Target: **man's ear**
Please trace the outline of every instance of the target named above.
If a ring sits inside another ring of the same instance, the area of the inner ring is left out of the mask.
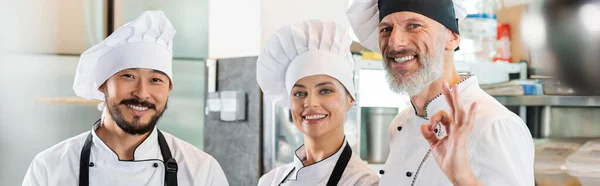
[[[102,84],[98,89],[98,91],[102,92],[102,93],[106,94],[106,83]]]
[[[449,30],[446,31],[450,32],[449,35],[450,36],[446,39],[445,46],[445,50],[450,51],[455,51],[455,49],[459,47],[460,43],[460,36],[457,34]]]

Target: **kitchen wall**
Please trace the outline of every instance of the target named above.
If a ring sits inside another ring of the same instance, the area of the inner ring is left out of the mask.
[[[242,121],[228,122],[220,120],[220,112],[211,112],[206,116],[204,133],[205,139],[205,151],[213,156],[220,164],[224,171],[231,186],[242,186],[257,185],[258,179],[261,175],[260,160],[262,150],[261,145],[261,133],[262,129],[261,110],[261,93],[256,80],[256,63],[257,57],[238,58],[222,59],[217,61],[217,91],[224,91],[231,90],[244,92],[247,98],[246,105],[246,119]]]
[[[261,47],[265,44],[274,32],[278,29],[286,25],[295,23],[310,19],[316,19],[336,21],[339,24],[345,27],[350,28],[349,22],[345,14],[350,2],[349,0],[304,0],[300,1],[294,0],[261,0]]]
[[[261,13],[260,0],[211,0],[209,4],[209,59],[216,59],[231,58],[249,56],[257,56],[261,48],[260,41],[261,24],[260,19]]]

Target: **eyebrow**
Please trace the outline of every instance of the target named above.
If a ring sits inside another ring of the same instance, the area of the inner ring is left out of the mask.
[[[314,86],[317,87],[327,85],[332,85],[334,84],[328,81],[319,83],[318,84]],[[301,84],[294,84],[293,88],[294,87],[305,88],[307,87]]]
[[[168,77],[168,75],[161,71],[157,70],[152,70],[152,73],[158,73]]]
[[[390,24],[386,22],[380,22],[378,27],[390,26]]]
[[[334,84],[328,81],[326,82],[322,82],[316,85],[315,87],[317,87],[327,85],[332,85]]]
[[[423,23],[424,21],[418,19],[413,17],[409,17],[411,18],[406,19],[400,22],[418,22]],[[391,24],[387,22],[380,22],[378,27],[390,26]]]
[[[305,86],[300,84],[294,84],[293,88],[294,87],[305,88]]]

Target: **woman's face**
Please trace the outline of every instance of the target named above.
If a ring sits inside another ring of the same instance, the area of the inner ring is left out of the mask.
[[[346,113],[352,106],[354,101],[345,88],[338,80],[327,75],[314,75],[299,79],[291,90],[290,99],[290,107],[294,123],[298,129],[306,135],[316,138],[337,130],[341,130],[344,122]]]

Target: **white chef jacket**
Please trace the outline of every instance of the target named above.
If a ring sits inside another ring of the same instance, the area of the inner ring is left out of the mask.
[[[467,144],[469,163],[476,177],[486,186],[534,186],[534,144],[529,130],[520,117],[510,111],[481,89],[478,85],[476,77],[472,76],[466,78],[458,84],[460,101],[467,110],[472,102],[477,102],[477,112],[474,118],[474,127],[468,137]],[[409,108],[398,114],[392,122],[389,129],[390,139],[390,153],[384,167],[380,182],[382,186],[402,185],[433,186],[448,186],[453,185],[439,167],[432,155],[428,155],[429,145],[420,131],[420,125],[429,123],[428,118],[442,109],[450,113],[449,106],[444,96],[440,95],[426,104],[426,116],[417,116],[414,108]],[[446,135],[445,131],[441,130],[440,135]],[[443,128],[438,124],[438,130]]]
[[[349,144],[345,141],[343,146],[334,154],[329,157],[309,166],[304,166],[301,160],[306,158],[306,152],[304,146],[300,147],[296,152],[294,162],[274,169],[260,178],[258,185],[261,186],[268,186],[279,185],[287,175],[288,176],[286,180],[282,185],[287,186],[317,186],[326,185],[333,170],[337,162],[341,155],[343,149]],[[372,186],[378,184],[379,176],[372,170],[353,152],[352,156],[346,167],[338,184],[338,185],[351,186]]]
[[[158,141],[157,129],[155,128],[151,133],[136,149],[134,153],[134,161],[120,161],[116,153],[109,148],[97,135],[95,131],[100,124],[95,124],[92,131],[92,142],[90,160],[94,165],[89,168],[89,185],[133,186],[144,185],[165,186],[165,168]],[[24,186],[74,186],[79,184],[79,175],[80,155],[89,131],[66,140],[38,154],[32,162],[22,184]],[[201,151],[190,144],[167,133],[161,131],[178,166],[177,179],[179,186],[228,186],[227,181],[223,171],[217,161],[211,156]]]

